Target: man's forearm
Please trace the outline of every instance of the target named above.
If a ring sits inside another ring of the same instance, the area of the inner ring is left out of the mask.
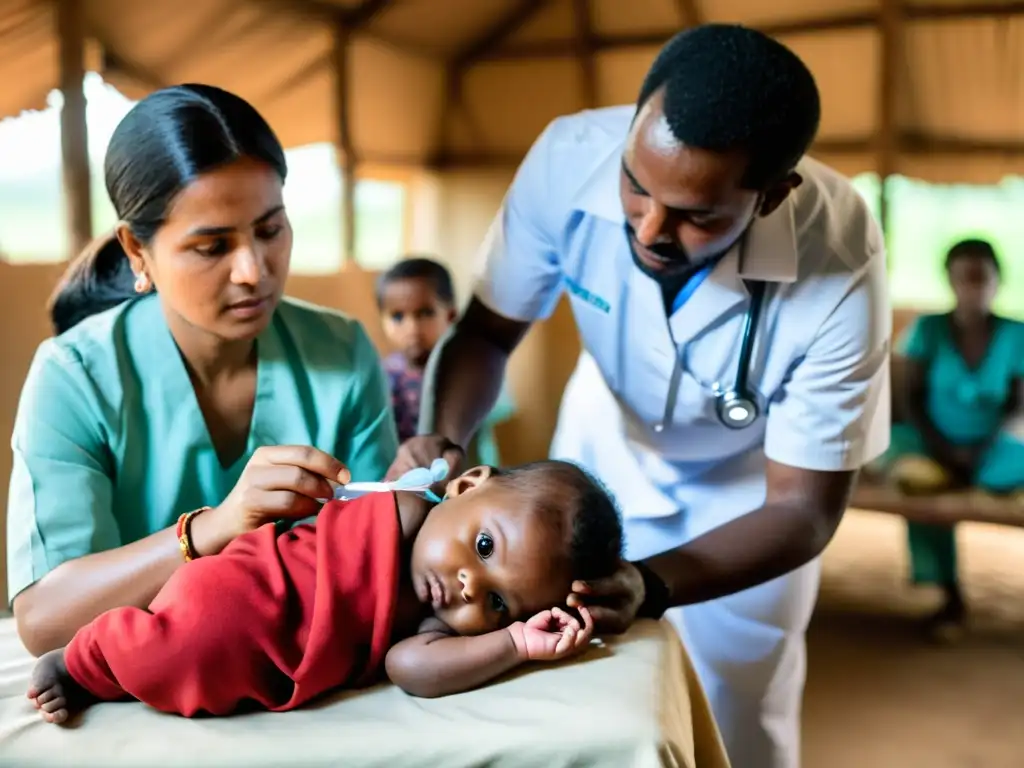
[[[649,558],[643,562],[662,579],[668,588],[669,606],[680,606],[707,601],[753,587],[790,572],[810,561],[821,553],[834,534],[842,515],[830,514],[790,504],[768,505],[716,528],[676,549]]]
[[[426,405],[429,410],[427,418],[421,424],[421,431],[437,433],[460,445],[465,446],[495,405],[500,392],[508,357],[507,353],[483,336],[468,329],[463,320],[446,339],[428,373]]]

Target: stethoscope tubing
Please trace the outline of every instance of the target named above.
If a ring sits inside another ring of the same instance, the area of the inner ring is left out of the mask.
[[[717,408],[719,419],[723,426],[731,428],[742,428],[756,420],[757,401],[748,390],[748,386],[752,355],[766,288],[765,281],[749,281],[748,285],[750,293],[750,302],[745,316],[738,362],[733,387],[724,391],[716,392],[716,398],[720,403],[727,400],[734,401],[745,401],[755,411],[754,416],[744,425],[730,424],[723,415],[723,409]],[[684,352],[683,348],[677,347],[662,421],[654,426],[654,431],[660,433],[671,427],[678,397],[678,391],[684,368],[683,362]]]

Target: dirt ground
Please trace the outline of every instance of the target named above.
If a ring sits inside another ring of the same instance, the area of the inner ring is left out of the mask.
[[[804,768],[1024,768],[1024,561],[1024,530],[974,525],[961,527],[959,538],[966,593],[972,609],[972,627],[966,639],[952,647],[937,647],[922,639],[918,621],[938,605],[937,593],[908,586],[904,526],[899,518],[864,512],[849,512],[827,553],[819,605],[808,636],[809,667],[804,709]]]

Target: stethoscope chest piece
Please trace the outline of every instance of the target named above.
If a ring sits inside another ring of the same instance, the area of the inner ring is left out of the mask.
[[[721,423],[729,429],[743,429],[751,425],[758,418],[758,409],[756,403],[750,398],[739,392],[729,391],[720,395],[716,402],[717,415]]]

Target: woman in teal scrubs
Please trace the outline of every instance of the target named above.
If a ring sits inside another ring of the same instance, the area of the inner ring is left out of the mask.
[[[315,514],[332,481],[381,479],[395,455],[397,438],[380,361],[361,324],[341,314],[283,298],[293,239],[281,195],[287,168],[282,146],[260,115],[240,98],[210,86],[186,85],[158,91],[137,104],[115,130],[104,161],[107,188],[120,221],[115,238],[99,244],[73,267],[51,307],[60,334],[39,346],[21,395],[13,438],[14,459],[7,520],[9,589],[19,633],[34,655],[65,645],[77,629],[100,613],[121,604],[145,607],[173,572],[189,558],[215,554],[240,534],[270,521],[294,521]]]
[[[1018,410],[1024,374],[1024,323],[992,314],[992,303],[1000,283],[1000,265],[993,248],[986,241],[970,240],[956,244],[947,255],[946,270],[957,302],[952,313],[919,317],[904,337],[901,351],[907,362],[906,410],[909,423],[893,425],[888,461],[890,477],[908,490],[928,493],[955,487],[975,487],[997,494],[1012,494],[1024,490],[1024,441],[1006,430],[1007,420]],[[958,580],[955,529],[910,522],[907,529],[914,582],[938,585],[945,591],[945,605],[930,621],[933,630],[943,635],[960,629],[967,613]]]

